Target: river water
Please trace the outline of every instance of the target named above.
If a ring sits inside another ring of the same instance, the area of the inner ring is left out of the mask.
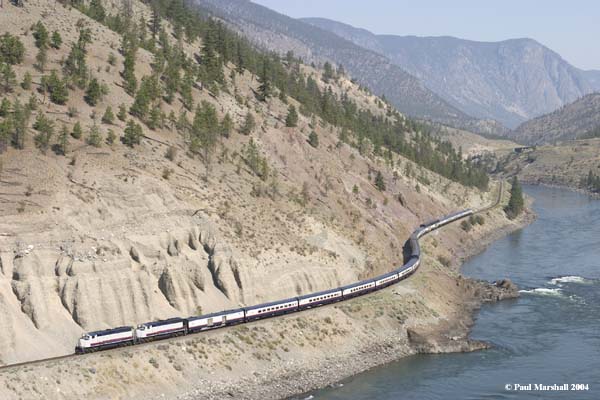
[[[464,275],[491,281],[508,276],[522,289],[520,298],[484,306],[478,314],[472,334],[472,338],[487,341],[493,345],[492,349],[473,353],[438,355],[417,355],[367,372],[308,396],[316,400],[469,399],[600,399],[600,202],[585,195],[559,189],[540,187],[525,187],[525,191],[535,199],[534,208],[539,218],[533,224],[494,243],[484,252],[468,261],[463,267]],[[535,391],[535,383],[545,385],[584,384],[581,391]],[[515,390],[515,384],[532,384],[532,391]]]

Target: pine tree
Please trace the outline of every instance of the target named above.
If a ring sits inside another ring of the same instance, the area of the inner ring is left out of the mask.
[[[386,188],[383,176],[381,173],[381,171],[377,171],[377,174],[375,180],[375,185],[379,191],[385,192]]]
[[[221,130],[221,135],[225,137],[225,138],[229,138],[233,129],[233,121],[229,113],[227,113],[224,117],[221,123],[221,127],[220,132]]]
[[[0,104],[0,117],[4,118],[8,117],[11,111],[11,102],[7,98],[3,98]]]
[[[142,129],[140,125],[136,123],[130,118],[124,131],[124,135],[122,140],[124,144],[130,147],[133,147],[140,144],[143,133]]]
[[[67,154],[69,142],[69,132],[67,126],[63,124],[62,126],[61,133],[59,137],[58,146],[58,151],[59,151],[61,155],[65,156]]]
[[[18,99],[15,99],[13,106],[13,128],[12,143],[15,148],[19,149],[23,149],[25,144],[25,140],[27,133],[27,128],[30,116],[30,111],[27,107],[23,107]]]
[[[11,65],[7,63],[0,63],[0,93],[11,93],[13,88],[16,84],[16,75]]]
[[[0,62],[4,62],[8,64],[13,65],[19,64],[23,62],[25,52],[25,48],[23,44],[19,38],[10,34],[6,32],[0,37]]]
[[[98,126],[94,123],[94,124],[91,128],[88,136],[86,141],[88,145],[90,145],[94,147],[101,147],[102,139],[102,137]]]
[[[117,114],[117,118],[121,121],[125,122],[127,117],[127,109],[124,103],[120,104],[119,109]]]
[[[82,137],[83,131],[80,122],[76,122],[71,133],[71,136],[76,139],[80,139]]]
[[[328,62],[325,62],[324,66],[323,79],[324,82],[329,83],[334,77],[334,73],[332,65]]]
[[[262,71],[260,77],[260,85],[258,89],[258,96],[261,101],[266,101],[271,95],[272,90],[271,86],[270,71],[270,64],[268,58],[265,57],[263,61]]]
[[[298,121],[298,114],[294,105],[290,105],[288,109],[288,114],[286,118],[286,126],[289,127],[297,127]]]
[[[47,30],[44,24],[40,20],[34,25],[33,34],[35,40],[35,44],[38,49],[47,48],[49,43],[49,35]]]
[[[85,101],[92,107],[97,105],[102,96],[102,89],[99,82],[96,78],[92,78],[89,84],[84,97]]]
[[[30,72],[28,71],[24,74],[23,81],[22,80],[21,87],[25,90],[29,90],[31,89],[32,81],[32,77]]]
[[[106,17],[106,12],[103,5],[102,4],[101,0],[91,0],[86,14],[91,18],[103,23]]]
[[[111,129],[109,129],[108,132],[106,141],[107,143],[108,144],[112,146],[114,143],[116,139],[116,135],[114,131]]]
[[[254,117],[251,112],[248,112],[245,119],[244,123],[241,128],[240,132],[245,135],[249,135],[254,131],[256,124]]]
[[[38,132],[34,138],[35,144],[41,151],[45,154],[50,144],[51,137],[54,135],[54,125],[43,113],[39,113],[33,126]]]
[[[311,131],[311,132],[309,135],[308,142],[312,147],[317,148],[319,145],[319,139],[317,134],[315,131]]]
[[[68,100],[68,89],[66,83],[61,80],[55,70],[49,75],[45,81],[47,91],[50,93],[50,99],[54,104],[64,105]]]
[[[55,49],[60,49],[60,48],[62,44],[62,38],[59,32],[57,31],[52,32],[51,41],[50,45]]]
[[[517,217],[523,210],[524,206],[524,202],[521,185],[520,184],[517,177],[515,176],[512,181],[512,186],[510,194],[510,199],[508,204],[505,209],[505,211],[509,219],[513,219]]]
[[[105,111],[105,112],[101,119],[102,123],[107,124],[112,124],[114,123],[114,119],[115,117],[111,106],[109,105]]]

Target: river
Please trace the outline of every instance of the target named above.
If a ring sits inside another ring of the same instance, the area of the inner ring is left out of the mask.
[[[309,397],[318,400],[478,399],[600,399],[600,202],[585,195],[561,189],[527,186],[524,191],[535,199],[534,208],[539,217],[533,224],[494,243],[484,252],[465,263],[461,272],[467,276],[489,280],[508,277],[522,289],[520,298],[483,306],[478,314],[471,337],[493,344],[493,349],[473,353],[412,356],[356,376],[335,386],[312,393]],[[535,384],[553,385],[582,384],[579,391],[535,391]],[[532,391],[515,390],[517,384],[523,385],[532,384]]]

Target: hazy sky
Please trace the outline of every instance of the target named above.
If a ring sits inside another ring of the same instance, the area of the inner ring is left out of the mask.
[[[595,0],[405,0],[251,0],[256,3],[261,4],[292,17],[323,17],[337,20],[378,33],[405,35],[432,36],[446,35],[475,40],[492,41],[523,37],[533,38],[554,50],[574,66],[584,69],[600,69],[600,1]]]

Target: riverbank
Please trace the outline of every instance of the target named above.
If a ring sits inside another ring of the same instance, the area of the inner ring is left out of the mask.
[[[485,348],[486,344],[470,340],[468,334],[473,322],[473,313],[482,303],[519,295],[513,286],[500,287],[460,277],[458,261],[481,251],[493,240],[530,222],[529,213],[515,221],[506,220],[501,206],[483,214],[484,225],[474,225],[468,233],[457,224],[443,228],[421,242],[426,257],[421,267],[411,278],[380,292],[339,304],[285,317],[220,330],[168,341],[0,371],[0,396],[4,399],[33,398],[105,398],[142,399],[151,394],[156,397],[184,399],[220,399],[229,397],[243,399],[279,399],[327,386],[353,375],[411,354],[469,351]]]

